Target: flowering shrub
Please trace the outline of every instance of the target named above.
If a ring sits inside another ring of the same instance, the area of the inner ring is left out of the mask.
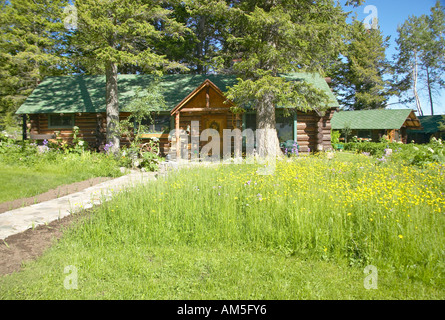
[[[429,144],[423,145],[410,144],[404,145],[400,148],[400,152],[393,154],[394,160],[398,160],[406,162],[411,165],[424,166],[430,163],[440,163],[445,164],[445,148],[443,143],[440,139],[436,140],[434,137]]]
[[[10,164],[32,164],[38,162],[38,157],[36,156],[40,153],[37,144],[29,141],[30,140],[20,141],[13,140],[7,133],[3,132],[0,135],[0,161]]]
[[[294,142],[292,146],[289,148],[285,148],[284,150],[284,154],[288,156],[298,156],[299,154],[299,144],[298,146],[297,142]]]
[[[378,143],[368,142],[352,142],[344,144],[345,150],[349,150],[358,153],[370,156],[374,156],[378,159],[378,163],[384,163],[388,160],[395,161],[399,161],[410,165],[423,166],[429,163],[445,163],[445,149],[444,142],[440,139],[433,138],[429,144],[423,145],[413,144],[415,143],[406,144],[382,142]]]
[[[158,166],[162,159],[159,155],[159,144],[158,146],[159,138],[153,137],[146,143],[141,143],[140,139],[136,138],[131,142],[129,147],[123,147],[121,153],[120,159],[119,161],[122,166],[126,167],[139,168],[150,171],[154,171],[158,169]]]
[[[110,142],[104,145],[106,146],[103,147],[103,151],[107,154],[110,152],[111,148],[113,145],[113,144],[114,143]]]
[[[344,144],[344,150],[354,151],[357,153],[366,153],[372,156],[381,157],[384,155],[386,147],[387,149],[389,144],[385,143],[363,142],[350,142]]]

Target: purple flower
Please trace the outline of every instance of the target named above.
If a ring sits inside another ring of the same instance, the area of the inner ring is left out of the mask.
[[[104,146],[104,150],[107,154],[108,152],[113,145],[113,143],[111,142],[107,144]]]
[[[49,143],[47,139],[46,138],[43,142],[43,145],[46,146],[47,146],[48,142]]]

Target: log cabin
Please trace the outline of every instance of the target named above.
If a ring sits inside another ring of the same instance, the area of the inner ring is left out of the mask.
[[[445,129],[441,129],[441,124],[444,123],[445,125],[445,115],[431,115],[427,116],[418,116],[422,129],[418,130],[407,130],[408,142],[414,141],[416,143],[421,144],[425,144],[430,142],[432,138],[440,139],[445,140]]]
[[[371,110],[341,111],[335,113],[331,120],[333,130],[338,130],[342,132],[343,138],[347,128],[350,132],[347,136],[355,136],[359,139],[375,142],[379,142],[382,137],[386,136],[390,142],[395,142],[408,143],[407,134],[408,130],[418,130],[422,128],[419,120],[412,109],[375,109]]]
[[[72,138],[74,125],[79,128],[79,136],[95,149],[101,150],[105,144],[106,122],[105,91],[105,76],[84,76],[46,77],[19,108],[16,114],[23,115],[23,125],[24,135],[34,140],[52,139],[56,137],[68,141]],[[173,74],[164,76],[159,84],[165,100],[165,108],[160,110],[157,106],[146,106],[154,112],[149,122],[143,123],[149,126],[149,130],[142,135],[143,139],[158,138],[162,154],[167,154],[177,138],[171,136],[170,131],[174,129],[189,130],[193,121],[199,121],[199,129],[216,128],[221,134],[223,129],[256,129],[256,115],[254,107],[241,113],[232,112],[234,104],[225,97],[228,87],[237,83],[236,77],[224,75],[195,75]],[[298,110],[298,106],[288,108],[286,113],[280,106],[276,106],[276,127],[280,142],[293,141],[297,142],[301,151],[315,150],[328,150],[332,149],[330,134],[332,116],[339,106],[328,84],[328,80],[315,73],[293,73],[285,76],[290,81],[306,81],[324,92],[329,98],[328,105],[323,106],[326,111],[320,113],[315,111],[303,112]],[[126,119],[130,114],[128,107],[138,90],[142,90],[153,82],[153,77],[149,75],[118,75],[118,85],[120,120]],[[128,145],[132,137],[121,137],[121,145]]]

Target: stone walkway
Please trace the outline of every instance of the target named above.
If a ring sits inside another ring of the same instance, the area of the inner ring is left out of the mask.
[[[129,187],[155,180],[157,172],[134,172],[124,176],[101,183],[75,193],[55,199],[35,204],[30,206],[12,210],[0,214],[0,240],[5,240],[8,236],[19,233],[42,224],[50,223],[50,222],[64,217],[78,210],[90,208],[112,198],[113,194]]]

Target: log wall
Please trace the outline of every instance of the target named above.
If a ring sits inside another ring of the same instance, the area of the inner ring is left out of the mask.
[[[330,135],[331,127],[330,121],[336,109],[330,109],[323,117],[314,112],[297,112],[297,141],[300,146],[300,151],[307,152],[309,147],[311,151],[324,150],[328,150],[332,148]],[[99,150],[105,145],[106,129],[106,117],[105,113],[75,113],[75,126],[79,126],[79,136],[87,142],[90,146]],[[48,128],[48,114],[31,114],[29,124],[30,132],[34,134],[51,134],[59,130],[59,136],[64,140],[68,142],[72,140],[73,130],[69,129]],[[182,112],[181,110],[179,128],[185,130],[191,126],[191,121],[199,121],[200,125],[199,133],[201,133],[204,124],[203,117],[209,114],[209,112]],[[147,134],[145,138],[156,136],[160,139],[160,144],[161,154],[165,155],[169,152],[171,144],[168,134]],[[236,125],[236,117],[231,112],[224,113],[227,118],[226,129],[234,129]],[[128,146],[130,142],[131,137],[123,137],[121,140],[121,146]],[[122,120],[128,117],[130,113],[120,113],[120,119]],[[200,148],[208,142],[200,142]],[[224,114],[219,111],[218,114]]]
[[[331,140],[331,119],[336,109],[329,109],[324,115],[320,116],[314,111],[305,113],[298,111],[297,114],[297,141],[300,147],[300,151],[307,152],[309,147],[311,151],[319,151],[332,149]]]
[[[106,143],[106,113],[76,113],[74,116],[74,126],[79,127],[79,133],[78,137],[87,142],[90,147],[100,150]],[[30,117],[29,128],[31,134],[52,134],[58,131],[58,137],[67,142],[72,142],[74,130],[67,128],[48,128],[49,114],[31,114]],[[121,145],[129,145],[130,139],[124,136],[121,140]],[[126,119],[129,115],[129,113],[120,113],[120,120]]]

